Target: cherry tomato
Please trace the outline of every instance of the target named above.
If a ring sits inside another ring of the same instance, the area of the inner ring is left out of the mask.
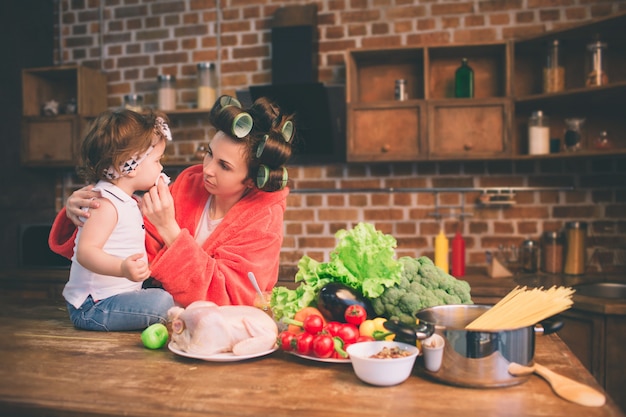
[[[335,350],[334,347],[334,341],[331,335],[324,334],[319,334],[313,338],[312,348],[314,355],[320,358],[330,358]]]
[[[295,321],[304,322],[305,318],[309,316],[314,314],[323,317],[322,313],[318,309],[314,307],[309,306],[300,310],[295,314],[293,318]],[[301,333],[303,331],[302,327],[293,324],[289,324],[287,331],[288,330],[295,334]]]
[[[284,331],[279,334],[278,340],[279,338],[278,342],[282,350],[287,351],[291,351],[294,349],[295,345],[295,341],[296,335],[293,333],[289,331]]]
[[[358,326],[367,319],[367,313],[366,309],[362,306],[357,304],[352,304],[346,308],[344,315],[346,322],[354,325]]]
[[[296,335],[296,351],[300,354],[305,355],[309,355],[312,350],[312,344],[315,337],[313,334],[305,332]]]
[[[326,332],[332,336],[335,336],[337,332],[338,332],[342,325],[342,323],[336,321],[332,321],[327,323],[324,329]]]
[[[359,330],[354,324],[344,323],[340,327],[335,335],[342,339],[345,344],[351,344],[356,342],[360,335]]]
[[[315,335],[323,330],[325,323],[323,317],[320,315],[315,314],[311,314],[304,319],[303,324],[303,329],[310,334]]]

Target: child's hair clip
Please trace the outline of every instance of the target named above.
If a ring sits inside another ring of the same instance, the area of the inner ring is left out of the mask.
[[[294,134],[294,127],[292,121],[288,120],[283,125],[281,132],[285,141],[289,143],[292,139]]]

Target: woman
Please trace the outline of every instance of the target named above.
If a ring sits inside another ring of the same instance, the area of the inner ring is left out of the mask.
[[[287,181],[287,171],[284,166],[291,154],[291,144],[295,130],[290,116],[283,115],[278,107],[264,98],[259,99],[246,111],[242,110],[238,101],[231,97],[222,96],[216,102],[210,114],[210,119],[217,132],[210,143],[202,165],[192,166],[182,171],[170,189],[160,181],[143,196],[142,206],[146,227],[146,246],[152,274],[174,298],[177,303],[186,306],[195,300],[209,300],[221,305],[230,304],[253,304],[256,293],[247,276],[250,271],[254,273],[262,291],[269,291],[277,281],[283,234],[283,218],[288,190],[285,186]],[[50,236],[49,243],[52,250],[65,256],[71,256],[73,248],[68,238],[75,232],[75,225],[80,225],[79,215],[81,206],[95,207],[91,200],[93,194],[88,187],[74,193],[68,200],[66,208],[56,217]]]

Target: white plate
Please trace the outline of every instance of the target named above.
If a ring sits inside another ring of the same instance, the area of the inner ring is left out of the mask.
[[[279,348],[276,346],[269,350],[248,355],[235,355],[231,352],[219,353],[210,355],[196,354],[182,351],[173,346],[173,342],[170,342],[168,345],[169,350],[178,355],[185,357],[202,360],[214,362],[229,362],[240,361],[267,355],[277,350]]]
[[[304,359],[321,362],[332,363],[351,363],[351,360],[348,358],[344,359],[328,358],[320,358],[315,356],[305,355],[304,355],[291,351],[286,352],[289,353],[293,355]]]

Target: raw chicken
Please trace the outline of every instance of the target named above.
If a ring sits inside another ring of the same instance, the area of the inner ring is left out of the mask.
[[[229,352],[239,356],[256,354],[270,350],[275,346],[278,333],[277,325],[274,320],[260,309],[250,306],[220,306],[210,301],[196,301],[184,309],[180,307],[172,307],[168,312],[168,317],[172,324],[172,341],[175,348],[188,353],[206,355]]]

